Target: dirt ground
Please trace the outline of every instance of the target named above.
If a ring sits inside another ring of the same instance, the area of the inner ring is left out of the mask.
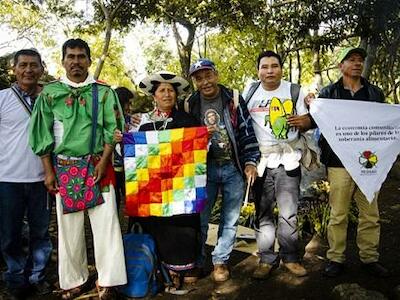
[[[315,251],[304,259],[305,266],[309,271],[309,275],[302,278],[297,278],[278,268],[269,279],[262,281],[253,280],[250,275],[257,264],[257,256],[237,251],[233,252],[230,264],[232,272],[232,279],[222,284],[215,284],[208,276],[200,280],[197,284],[185,287],[190,291],[187,295],[178,296],[161,293],[152,298],[157,299],[273,299],[333,299],[332,289],[342,283],[357,283],[363,288],[380,292],[388,299],[400,299],[400,295],[395,292],[400,283],[400,182],[399,177],[390,174],[381,190],[379,201],[382,224],[380,250],[382,263],[391,270],[391,277],[384,279],[378,279],[370,276],[361,269],[355,238],[356,231],[354,226],[349,227],[346,272],[342,276],[332,279],[328,279],[321,276],[321,269],[325,261],[326,241],[321,241]],[[55,285],[57,284],[57,275],[56,262],[57,254],[55,249],[48,270],[48,281]],[[51,224],[50,230],[54,244],[56,246],[56,222],[54,217]],[[7,299],[4,282],[0,280],[0,300]],[[94,290],[91,290],[78,299],[95,299]],[[92,244],[88,243],[89,262],[93,262]],[[43,300],[58,299],[54,294],[39,299]],[[311,237],[301,240],[302,248],[309,242]],[[0,270],[5,271],[4,262],[0,260]],[[209,261],[206,270],[211,271],[211,265]],[[91,278],[94,282],[95,277],[94,270]],[[127,225],[124,219],[123,228]],[[39,298],[31,297],[35,300]]]

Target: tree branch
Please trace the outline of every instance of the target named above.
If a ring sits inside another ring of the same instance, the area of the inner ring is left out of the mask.
[[[108,54],[110,42],[111,42],[112,28],[112,22],[114,17],[117,12],[121,7],[124,0],[120,0],[112,11],[111,14],[108,8],[104,5],[103,0],[98,0],[101,8],[104,14],[106,22],[105,34],[105,38],[102,53],[98,61],[98,62],[95,73],[94,74],[94,78],[97,79],[100,75],[102,69],[104,65],[105,60]]]

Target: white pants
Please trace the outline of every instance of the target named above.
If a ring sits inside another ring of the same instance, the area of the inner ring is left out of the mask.
[[[94,249],[96,267],[98,274],[98,284],[103,287],[122,285],[127,283],[127,279],[123,246],[121,233],[116,204],[114,187],[110,184],[110,192],[102,193],[105,202],[102,204],[87,210],[93,235]],[[58,252],[59,276],[60,288],[65,290],[74,288],[79,286],[87,281],[89,274],[87,266],[87,258],[84,225],[84,211],[64,214],[60,194],[56,195],[56,204],[58,227]]]

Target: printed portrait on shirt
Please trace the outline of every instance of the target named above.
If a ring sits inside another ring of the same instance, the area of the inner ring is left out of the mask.
[[[208,109],[204,115],[204,121],[205,125],[210,126],[215,126],[215,131],[212,136],[210,140],[210,151],[213,157],[217,159],[230,159],[230,143],[228,135],[226,130],[225,125],[221,117],[218,112],[214,109]]]
[[[214,126],[214,125],[219,127],[221,118],[220,117],[216,110],[212,109],[208,109],[205,113],[204,120],[205,125],[210,126]]]

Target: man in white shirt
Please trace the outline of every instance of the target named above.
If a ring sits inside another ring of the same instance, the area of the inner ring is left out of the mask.
[[[300,165],[303,149],[299,136],[299,130],[289,124],[288,118],[293,115],[302,115],[308,113],[304,103],[305,94],[300,87],[282,79],[282,60],[280,56],[272,51],[265,51],[260,54],[257,60],[259,81],[253,83],[244,95],[253,123],[254,130],[259,143],[262,156],[258,168],[258,177],[254,185],[254,189],[256,201],[256,234],[259,251],[260,261],[259,265],[253,274],[253,278],[262,279],[267,278],[272,270],[278,266],[281,258],[284,265],[289,271],[297,276],[304,276],[308,273],[300,263],[298,252],[297,214],[300,180],[301,176]],[[275,226],[273,211],[276,202],[279,210],[278,224]],[[280,246],[279,254],[274,251],[274,244],[276,235]]]
[[[37,96],[41,90],[38,81],[43,73],[42,61],[39,53],[32,49],[24,49],[17,52],[14,57],[14,71],[17,81],[11,88],[0,91],[0,213],[0,229],[1,249],[7,268],[3,276],[10,294],[8,299],[22,299],[27,296],[29,286],[35,287],[37,294],[44,294],[50,292],[49,286],[44,280],[44,272],[51,253],[52,247],[48,231],[48,227],[50,219],[50,210],[47,201],[47,193],[44,184],[44,173],[40,158],[35,155],[28,144],[28,129],[32,107]],[[27,257],[22,248],[22,233],[23,219],[26,214],[29,227],[29,252]]]

